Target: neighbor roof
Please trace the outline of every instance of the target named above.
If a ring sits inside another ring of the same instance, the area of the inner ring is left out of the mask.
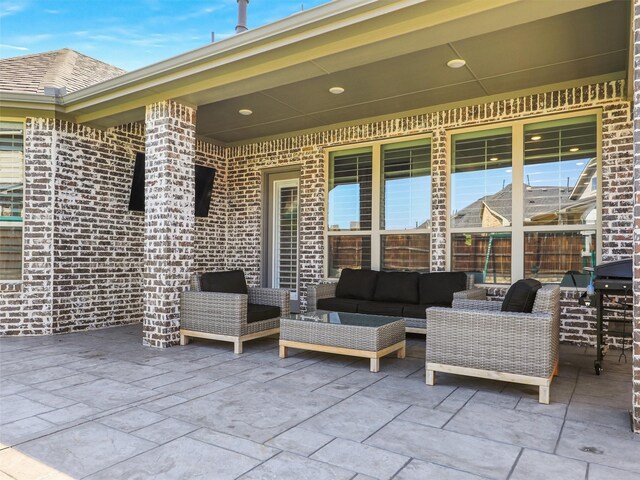
[[[58,50],[43,53],[0,59],[0,91],[11,92],[43,94],[45,87],[65,88],[67,94],[127,73],[119,68],[66,48]]]

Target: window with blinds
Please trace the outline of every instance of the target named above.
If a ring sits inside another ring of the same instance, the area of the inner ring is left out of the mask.
[[[330,159],[328,224],[330,230],[370,230],[372,221],[372,156],[371,149],[365,149],[342,154],[332,155]]]
[[[24,178],[23,153],[23,124],[15,122],[0,122],[0,280],[11,280],[20,279],[22,267],[22,234]]]
[[[381,221],[381,229],[390,230],[424,229],[429,227],[431,207],[431,158],[430,145],[423,142],[408,143],[384,145],[382,149]]]
[[[296,298],[298,286],[298,189],[297,180],[275,182],[276,196],[276,215],[275,232],[276,236],[274,244],[276,249],[274,257],[276,278],[274,282],[274,287],[288,289],[292,294],[292,298]]]
[[[560,115],[540,120],[516,121],[503,128],[475,129],[452,135],[450,215],[450,264],[453,271],[477,272],[483,283],[505,284],[523,278],[535,278],[544,283],[559,283],[567,271],[582,271],[595,265],[601,239],[599,201],[599,149],[598,112],[575,117]]]
[[[366,147],[331,152],[329,156],[327,226],[327,276],[338,277],[343,268],[386,270],[428,270],[430,266],[431,175],[431,151],[429,139],[423,137],[406,141],[378,142]]]

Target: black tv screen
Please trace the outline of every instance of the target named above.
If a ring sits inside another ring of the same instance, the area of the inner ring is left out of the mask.
[[[215,169],[214,168],[197,165],[195,167],[195,217],[207,217],[209,213],[209,210],[215,173]]]
[[[210,167],[195,165],[195,216],[200,217],[207,217],[209,212],[210,203],[215,175],[215,169]],[[145,154],[141,152],[137,152],[133,175],[131,191],[129,203],[129,210],[145,212]]]
[[[145,154],[137,151],[133,175],[129,205],[129,210],[136,211],[145,211]]]

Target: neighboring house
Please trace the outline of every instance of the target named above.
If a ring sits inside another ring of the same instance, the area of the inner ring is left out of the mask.
[[[633,121],[640,122],[640,110],[632,102],[640,77],[633,55],[640,50],[640,20],[628,1],[534,1],[468,0],[463,2],[338,0],[127,74],[70,50],[3,60],[0,64],[0,150],[8,152],[7,169],[16,170],[5,188],[24,183],[22,199],[6,191],[0,227],[3,242],[0,248],[0,335],[51,334],[143,321],[143,343],[161,348],[178,342],[179,293],[188,286],[190,274],[204,270],[242,268],[252,285],[287,286],[305,307],[307,286],[349,265],[376,268],[407,265],[397,260],[409,252],[421,252],[413,267],[433,270],[464,269],[469,245],[492,236],[510,240],[499,275],[489,277],[492,295],[504,295],[506,284],[530,274],[548,275],[553,269],[535,259],[543,239],[554,237],[564,250],[555,255],[582,254],[585,238],[594,245],[598,263],[640,255],[633,241],[634,222],[640,221],[640,188],[632,173],[640,168],[640,145],[634,145]],[[585,152],[587,183],[572,188],[524,189],[521,199],[511,187],[525,184],[524,159],[537,140],[546,143],[544,161],[550,165],[567,152]],[[487,197],[462,189],[468,212],[453,211],[451,164],[459,165],[469,185],[481,187],[491,180],[490,163],[499,164],[507,153],[514,167],[503,175],[504,188],[482,190],[500,192]],[[573,292],[564,292],[562,340],[593,343],[593,312],[576,306]],[[216,168],[209,218],[194,218],[194,164]],[[128,211],[135,157],[145,152],[145,213]],[[345,242],[359,245],[350,258],[341,258]],[[347,187],[335,199],[326,193],[333,184]],[[640,393],[636,382],[636,425],[640,430]],[[296,198],[299,215],[291,223],[291,198]],[[640,375],[640,355],[634,355],[635,375]],[[633,301],[640,309],[640,290]]]

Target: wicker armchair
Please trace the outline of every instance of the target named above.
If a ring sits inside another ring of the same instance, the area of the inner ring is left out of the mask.
[[[559,350],[560,290],[559,285],[546,285],[537,292],[532,313],[501,312],[501,302],[466,300],[454,300],[452,309],[432,308],[427,311],[426,360],[426,383],[432,386],[435,382],[435,372],[443,372],[539,386],[539,403],[549,404],[549,389],[553,376],[557,374]]]
[[[249,287],[248,294],[221,293],[201,291],[200,282],[200,275],[193,275],[191,279],[191,289],[181,293],[180,312],[181,320],[180,333],[180,345],[186,345],[191,337],[195,337],[234,342],[234,353],[238,354],[242,353],[242,343],[246,341],[279,333],[280,317],[271,318],[254,322],[247,322],[247,312],[248,304],[268,305],[280,307],[280,316],[288,315],[290,311],[290,294],[288,290],[280,289]]]

